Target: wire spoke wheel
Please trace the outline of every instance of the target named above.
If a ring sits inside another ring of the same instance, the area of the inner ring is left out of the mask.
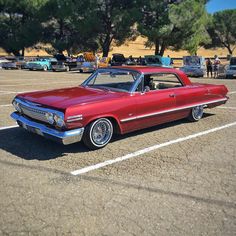
[[[113,126],[110,120],[106,118],[102,118],[93,122],[89,125],[86,127],[85,132],[83,136],[83,140],[86,146],[87,146],[91,149],[96,149],[101,148],[107,145],[111,139],[113,134]]]
[[[108,123],[107,120],[102,120],[98,122],[97,122],[94,126],[91,133],[92,137],[92,140],[98,145],[103,145],[109,141],[111,137],[112,132],[112,128],[109,121]]]
[[[197,121],[201,119],[203,115],[204,111],[202,104],[201,106],[197,106],[193,108],[192,109],[192,110],[189,116],[189,120],[192,121]]]

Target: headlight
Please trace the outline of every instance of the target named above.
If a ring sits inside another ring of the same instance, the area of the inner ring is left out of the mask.
[[[14,100],[12,103],[15,109],[19,112],[21,112],[21,107],[20,109],[19,103]]]
[[[52,124],[54,123],[54,117],[53,113],[49,112],[47,112],[46,115],[45,115],[49,123]]]
[[[56,114],[54,115],[54,119],[55,121],[57,126],[59,127],[63,127],[65,123],[64,122],[64,121],[63,117],[60,116]]]

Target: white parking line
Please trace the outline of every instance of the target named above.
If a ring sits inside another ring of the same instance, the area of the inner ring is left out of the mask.
[[[231,127],[236,125],[236,122],[232,122],[234,123],[230,123],[223,126],[218,127],[201,132],[197,133],[184,137],[183,137],[173,140],[160,144],[159,144],[143,149],[137,151],[118,158],[108,160],[94,165],[88,166],[84,168],[80,169],[70,172],[73,175],[80,175],[97,169],[120,162],[126,160],[137,157],[141,155],[158,149],[164,147],[181,142],[211,133],[227,128]]]
[[[228,92],[228,94],[235,94],[236,92],[236,91],[230,91],[232,92]]]
[[[27,86],[37,85],[41,85],[56,84],[61,84],[70,83],[74,83],[78,84],[78,81],[65,81],[53,82],[49,81],[46,83],[37,83],[33,84],[35,83],[31,84],[33,83],[21,84],[17,84],[11,85],[13,84],[9,85],[1,85],[1,87],[5,86],[6,87],[12,87],[21,86],[25,86],[29,85]],[[30,82],[32,82],[31,80]]]
[[[34,90],[32,91],[0,91],[0,95],[13,94],[17,94],[20,93],[18,94],[22,93],[35,92],[39,90]]]
[[[236,107],[230,107],[220,106],[215,108],[224,109],[231,109],[236,110]]]
[[[12,91],[0,91],[1,94],[0,95],[11,94],[16,93],[18,92]]]
[[[0,107],[8,107],[13,105],[11,104],[3,104],[5,105],[0,105]]]
[[[12,129],[13,128],[20,127],[17,125],[12,126],[0,127],[0,130]]]

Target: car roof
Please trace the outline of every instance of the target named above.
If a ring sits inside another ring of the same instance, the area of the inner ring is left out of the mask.
[[[155,66],[114,66],[109,68],[124,69],[136,71],[140,73],[145,73],[143,74],[152,73],[169,72],[175,73],[180,71],[179,70],[172,68],[163,67]]]
[[[147,74],[164,73],[173,73],[178,75],[182,77],[181,78],[182,82],[186,85],[190,85],[191,83],[191,82],[185,73],[177,69],[173,68],[164,67],[154,66],[113,66],[108,68],[109,69],[113,69],[111,68],[118,69],[129,70],[136,71],[143,74]],[[102,67],[101,69],[103,69]]]

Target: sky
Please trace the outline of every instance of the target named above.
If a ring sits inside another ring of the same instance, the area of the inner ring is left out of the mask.
[[[236,0],[210,0],[208,4],[207,5],[207,10],[209,13],[213,13],[219,11],[227,9],[236,9]]]

